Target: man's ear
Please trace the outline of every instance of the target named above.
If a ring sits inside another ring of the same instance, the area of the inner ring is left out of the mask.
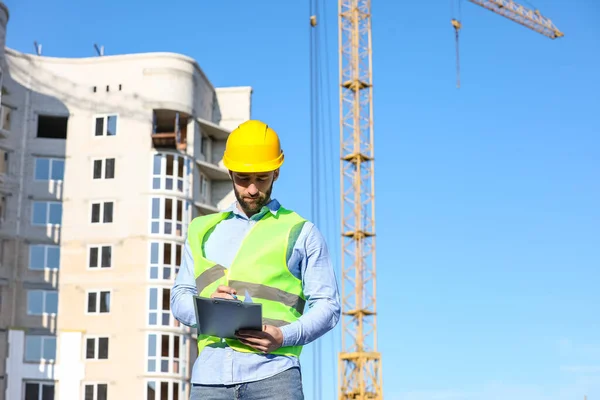
[[[278,179],[280,172],[280,170],[278,169],[274,171],[274,174],[273,181],[276,181]]]

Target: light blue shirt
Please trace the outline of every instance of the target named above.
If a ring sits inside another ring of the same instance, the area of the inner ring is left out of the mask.
[[[337,282],[325,240],[316,226],[308,220],[304,225],[292,250],[289,254],[288,266],[292,274],[302,281],[306,304],[304,314],[296,321],[280,328],[283,334],[283,346],[305,345],[317,339],[336,326],[340,316],[340,302]],[[220,347],[205,347],[194,363],[191,379],[192,384],[229,385],[268,378],[291,367],[299,366],[298,357],[255,353],[245,353],[234,351],[223,342]],[[218,224],[205,242],[204,249],[206,257],[210,260],[225,267],[229,268],[243,240],[250,228],[268,212],[276,214],[280,206],[277,200],[271,200],[260,212],[249,218],[233,204],[225,211],[232,211],[231,215]],[[196,327],[196,320],[193,298],[197,293],[194,274],[194,262],[189,243],[186,241],[182,263],[171,293],[171,309],[175,318],[183,324],[192,327]]]

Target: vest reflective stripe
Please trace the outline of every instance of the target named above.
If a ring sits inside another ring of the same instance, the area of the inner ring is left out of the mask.
[[[302,226],[306,221],[297,214],[281,207],[275,216],[268,211],[261,220],[257,221],[245,238],[229,268],[224,267],[205,258],[203,244],[207,233],[218,223],[229,216],[229,212],[218,213],[194,219],[188,229],[188,241],[192,250],[197,288],[200,296],[209,297],[221,285],[227,285],[236,289],[239,299],[244,300],[246,290],[254,302],[263,304],[263,323],[280,327],[293,322],[302,315],[306,302],[302,288],[302,282],[289,271],[287,260],[290,250],[294,245]],[[205,346],[215,346],[222,341],[218,338],[198,334],[198,349],[200,353]],[[294,356],[300,356],[302,346],[279,348],[272,353]],[[234,339],[225,339],[226,343],[234,349],[243,352],[257,352]]]
[[[229,280],[229,286],[235,289],[237,293],[245,295],[246,289],[252,299],[259,298],[266,300],[277,301],[295,309],[300,315],[302,315],[306,301],[299,296],[292,294],[276,288],[254,283],[244,282]]]
[[[202,293],[204,289],[219,279],[225,276],[226,272],[226,268],[218,264],[217,264],[201,273],[196,279],[196,285],[198,293]]]

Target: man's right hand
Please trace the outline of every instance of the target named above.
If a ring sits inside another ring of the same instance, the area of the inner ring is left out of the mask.
[[[234,295],[238,294],[237,293],[236,290],[230,287],[224,285],[220,285],[217,289],[210,297],[213,298],[234,299]]]

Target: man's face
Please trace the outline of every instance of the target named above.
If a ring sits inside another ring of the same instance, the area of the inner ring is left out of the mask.
[[[249,216],[256,213],[271,200],[271,194],[274,181],[279,177],[279,170],[263,173],[243,173],[231,172],[235,196],[242,210]]]

